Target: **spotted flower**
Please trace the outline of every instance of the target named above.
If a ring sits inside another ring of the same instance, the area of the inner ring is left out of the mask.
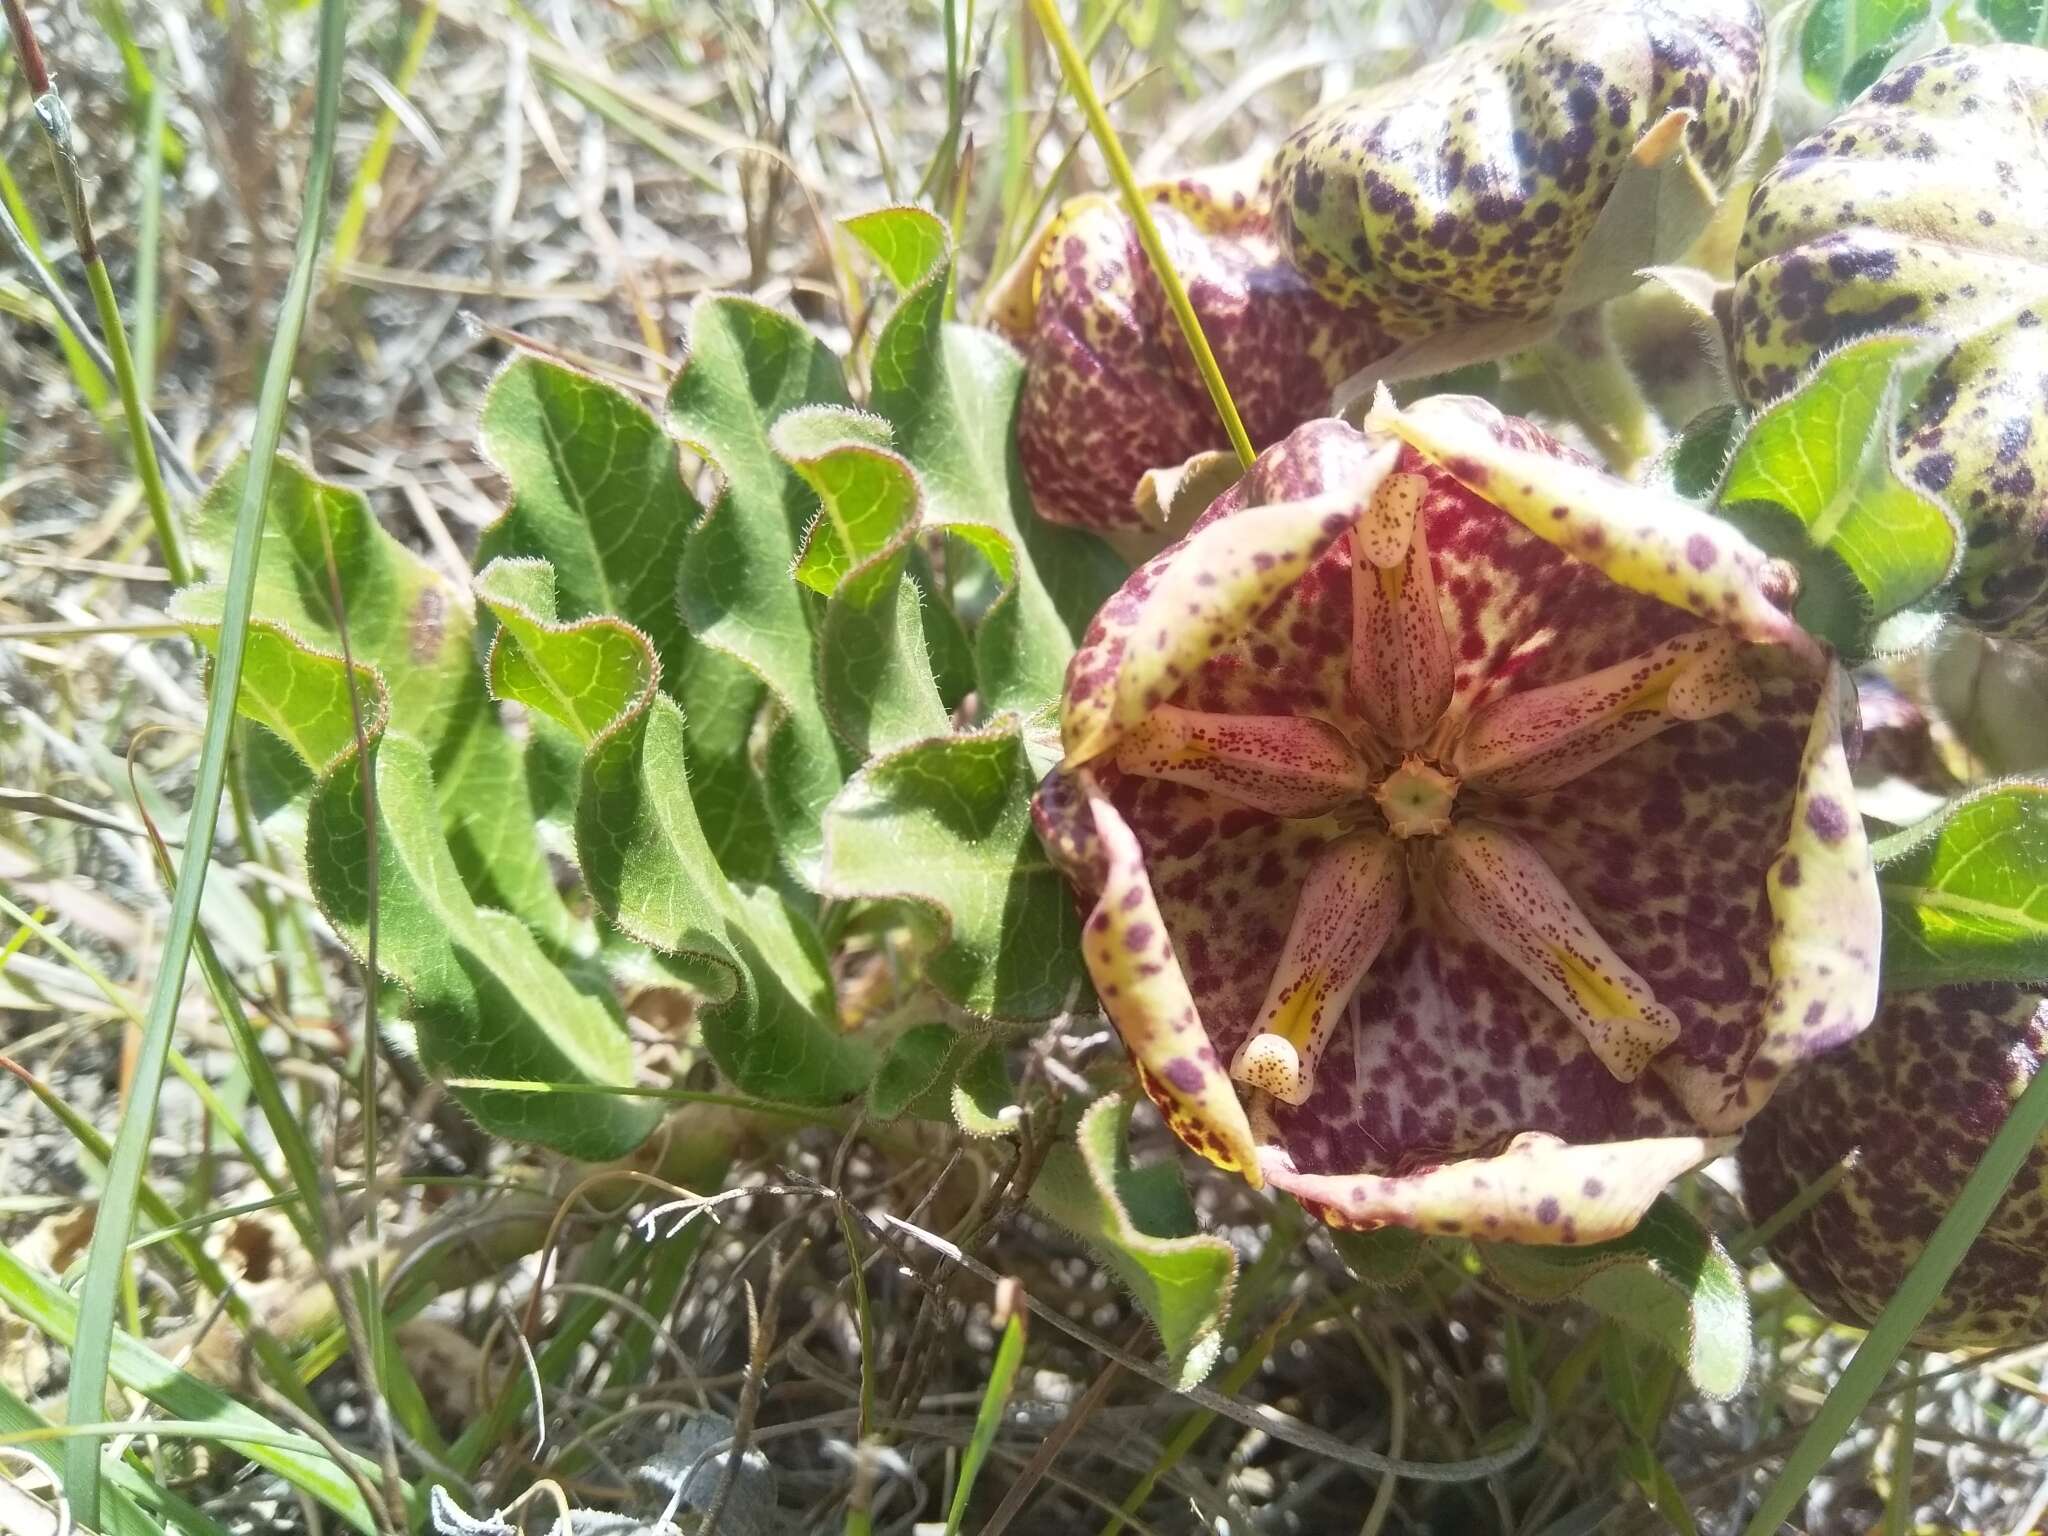
[[[1635,261],[1671,260],[1703,227],[1714,200],[1744,159],[1758,120],[1764,76],[1764,17],[1754,0],[1571,0],[1518,17],[1493,32],[1314,113],[1285,141],[1274,162],[1274,221],[1283,248],[1317,288],[1335,300],[1372,308],[1390,333],[1408,340],[1452,327],[1542,320],[1566,295],[1599,222],[1630,163],[1659,164],[1684,145],[1706,194],[1688,216],[1671,199],[1653,219],[1672,252]],[[1639,227],[1653,216],[1635,209],[1628,220]]]
[[[1383,400],[1361,431],[1331,419],[1309,423],[1271,449],[1172,546],[1139,569],[1097,616],[1069,670],[1062,717],[1065,755],[1035,802],[1041,838],[1088,902],[1083,954],[1105,1009],[1132,1051],[1142,1083],[1181,1138],[1219,1164],[1293,1194],[1330,1222],[1554,1243],[1592,1242],[1627,1230],[1666,1181],[1724,1147],[1791,1063],[1856,1034],[1875,1009],[1877,893],[1843,755],[1840,674],[1785,614],[1786,577],[1753,546],[1707,515],[1612,479],[1535,429],[1470,398],[1438,397],[1400,413]]]
[[[1129,216],[1115,198],[1091,194],[1067,202],[992,291],[990,319],[1025,352],[1028,366],[1017,430],[1019,452],[1038,512],[1050,519],[1111,534],[1148,526],[1132,497],[1145,473],[1230,444]],[[1392,347],[1370,320],[1321,298],[1280,255],[1268,222],[1265,191],[1218,172],[1151,187],[1151,211],[1254,443],[1269,443],[1328,408],[1333,387]]]
[[[1979,985],[1938,987],[1888,996],[1874,1025],[1852,1045],[1802,1068],[1751,1127],[1739,1153],[1744,1199],[1757,1220],[1765,1221],[1821,1180],[1831,1180],[1818,1199],[1777,1229],[1767,1245],[1773,1257],[1822,1313],[1853,1326],[1868,1327],[1889,1302],[2048,1052],[2048,998],[2038,989]],[[2034,1148],[1915,1337],[1929,1349],[2048,1341],[2048,1137]]]
[[[2048,649],[2048,131],[2048,50],[2021,45],[1945,46],[1892,71],[1818,133],[1792,148],[1755,189],[1740,242],[1733,306],[1736,384],[1747,402],[1757,406],[1789,390],[1826,352],[1872,332],[1908,327],[1935,336],[1933,369],[1904,393],[1896,440],[1899,469],[1908,480],[1946,499],[1967,530],[1967,545],[1952,591],[1959,618],[1992,636]]]

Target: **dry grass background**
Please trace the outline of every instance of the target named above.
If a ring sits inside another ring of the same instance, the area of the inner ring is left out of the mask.
[[[632,1469],[690,1423],[753,1443],[721,1518],[727,1532],[845,1530],[863,1504],[880,1531],[938,1519],[987,1382],[996,1334],[984,1279],[843,1212],[890,1212],[944,1236],[1072,1322],[1149,1359],[1143,1319],[1093,1259],[1021,1206],[1059,1103],[1114,1042],[1093,1017],[1064,1020],[1019,1057],[1047,1104],[1014,1146],[824,1115],[805,1123],[717,1106],[683,1110],[648,1165],[691,1187],[760,1188],[674,1236],[637,1230],[639,1187],[481,1141],[395,1058],[384,1065],[375,1157],[392,1289],[423,1304],[394,1334],[427,1395],[424,1433],[401,1435],[402,1469],[485,1512],[552,1478],[578,1506],[645,1509]],[[406,62],[421,8],[372,0],[355,7],[340,165],[364,215],[316,297],[287,442],[323,474],[364,489],[388,527],[459,580],[500,492],[472,430],[478,394],[516,337],[655,398],[693,294],[735,288],[792,310],[844,345],[873,290],[835,221],[919,190],[947,126],[943,32],[936,2],[461,0],[438,7],[415,71]],[[1617,1468],[1626,1439],[1599,1362],[1612,1343],[1590,1314],[1524,1308],[1441,1256],[1398,1290],[1360,1285],[1299,1217],[1182,1157],[1206,1219],[1246,1261],[1221,1383],[1362,1447],[1442,1461],[1496,1449],[1525,1422],[1511,1381],[1542,1382],[1550,1415],[1536,1452],[1497,1478],[1458,1486],[1370,1478],[1228,1422],[1191,1422],[1189,1405],[1039,1318],[968,1529],[1092,1532],[1127,1504],[1127,1530],[1629,1532],[1669,1528]],[[1,922],[0,1038],[9,1059],[109,1135],[166,911],[137,808],[176,834],[205,709],[201,669],[162,615],[168,590],[112,416],[85,403],[24,271],[0,264],[0,887],[75,950]],[[125,300],[151,265],[160,288],[153,405],[203,476],[242,443],[292,239],[311,100],[313,13],[287,4],[65,0],[33,10],[77,127],[102,240]],[[1141,166],[1222,158],[1269,141],[1301,107],[1456,34],[1464,18],[1426,4],[1144,1],[1097,58]],[[331,1206],[351,1238],[364,1238],[359,978],[304,893],[287,810],[255,844],[227,837],[209,889],[207,929],[267,1019],[266,1045],[337,1175]],[[174,1078],[164,1097],[150,1179],[236,1271],[273,1331],[335,1360],[312,1387],[327,1433],[374,1450],[375,1427],[318,1278],[222,1128],[248,1101],[221,1028],[195,985],[178,1043],[219,1106]],[[2048,1504],[2048,1375],[2038,1360],[1920,1361],[1916,1520],[1937,1529],[2025,1530]],[[1757,1370],[1731,1404],[1679,1397],[1655,1449],[1702,1531],[1733,1530],[1850,1347],[1760,1266]],[[976,22],[963,290],[971,294],[1045,194],[1098,183],[1097,161],[1014,8],[989,2]],[[18,1253],[60,1275],[81,1260],[98,1163],[18,1079],[0,1085],[0,1228]],[[134,1318],[160,1348],[261,1407],[276,1400],[211,1302],[161,1244],[139,1250]],[[151,1474],[237,1532],[329,1529],[275,1478],[201,1441],[133,1442]],[[1899,1381],[1808,1498],[1806,1530],[1869,1530],[1886,1501]],[[0,93],[0,156],[66,276],[77,278],[18,68]],[[61,1403],[63,1352],[0,1312],[0,1382],[48,1408]],[[150,260],[138,62],[167,94],[175,143]],[[879,1369],[878,1448],[856,1449],[863,1314]],[[1692,1193],[1730,1231],[1742,1220],[1709,1174]],[[651,1006],[635,1022],[650,1053],[681,1026]]]

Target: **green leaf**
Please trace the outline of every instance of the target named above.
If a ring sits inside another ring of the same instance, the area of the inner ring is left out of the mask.
[[[1898,990],[1972,981],[2048,982],[2048,781],[2015,779],[1995,784],[1961,797],[1926,820],[1874,845],[1885,914],[1883,965],[1885,986]]]
[[[1122,562],[1094,536],[1041,522],[1032,512],[1015,443],[1014,423],[1023,381],[1023,361],[1005,341],[988,331],[947,320],[952,271],[948,236],[934,216],[915,209],[893,209],[881,224],[858,222],[850,228],[864,241],[886,229],[884,263],[913,246],[937,254],[879,333],[872,368],[871,408],[892,423],[895,449],[914,468],[924,492],[925,521],[952,534],[955,554],[979,556],[997,589],[991,597],[956,588],[956,600],[972,618],[980,689],[987,707],[1032,713],[1049,708],[1058,695],[1075,636],[1126,575]],[[924,225],[919,236],[906,232],[911,224]]]
[[[921,1119],[950,1119],[952,1078],[975,1053],[977,1042],[942,1023],[929,1023],[908,1029],[894,1041],[880,1063],[868,1091],[868,1111],[877,1119],[888,1122],[910,1113]]]
[[[1685,1366],[1694,1384],[1710,1397],[1727,1398],[1739,1389],[1747,1373],[1751,1338],[1749,1308],[1740,1273],[1715,1236],[1668,1196],[1659,1198],[1630,1235],[1584,1248],[1475,1243],[1485,1268],[1506,1288],[1527,1301],[1551,1303],[1575,1297],[1639,1337],[1662,1348]]]
[[[944,222],[926,210],[909,206],[889,206],[854,215],[842,223],[878,261],[900,292],[912,289],[949,255],[950,237]]]
[[[1975,9],[1978,15],[2002,40],[2048,48],[2048,0],[1975,0]]]
[[[250,624],[237,710],[274,734],[314,770],[322,769],[354,746],[356,709],[361,709],[365,731],[381,728],[388,714],[388,698],[382,676],[371,667],[356,665],[355,701],[352,705],[347,668],[340,656],[314,650],[275,624],[255,620]],[[172,612],[201,644],[212,650],[218,642],[219,620],[217,594],[189,589],[174,600]]]
[[[1028,809],[1037,778],[1017,717],[1007,714],[980,732],[920,741],[872,761],[850,780],[826,816],[822,890],[837,897],[910,901],[936,921],[941,946],[928,963],[928,976],[946,997],[984,1017],[1019,1021],[1049,1018],[1068,1005],[1084,983],[1079,959],[1080,921],[1070,891],[1039,847]]]
[[[1348,1270],[1359,1280],[1378,1286],[1395,1287],[1404,1284],[1419,1267],[1427,1242],[1423,1235],[1412,1228],[1392,1226],[1363,1232],[1329,1228],[1328,1236]]]
[[[810,489],[775,452],[769,436],[773,423],[790,409],[813,404],[849,405],[836,357],[799,323],[746,298],[712,294],[692,309],[687,357],[667,396],[671,433],[717,468],[724,486],[685,550],[676,594],[682,620],[698,641],[739,661],[765,685],[776,713],[763,753],[762,786],[784,859],[809,884],[821,855],[820,818],[844,777],[838,752],[818,695],[815,654],[823,604],[791,575],[818,504]]]
[[[385,976],[404,989],[422,1063],[435,1076],[623,1087],[632,1085],[632,1056],[622,1019],[608,998],[580,992],[518,920],[499,910],[479,908],[464,887],[439,826],[431,766],[423,747],[402,736],[384,735],[370,741],[375,809],[377,963]],[[308,814],[308,865],[311,884],[328,919],[359,956],[367,953],[371,892],[362,758],[351,752],[320,777]],[[643,1140],[659,1118],[659,1106],[650,1101],[589,1095],[456,1090],[456,1096],[487,1130],[591,1159],[622,1155]]]
[[[703,994],[700,1015],[705,1042],[722,1071],[745,1092],[800,1102],[833,1102],[855,1094],[868,1076],[867,1047],[837,1030],[832,986],[822,950],[773,891],[746,892],[729,881],[712,850],[692,798],[684,719],[674,700],[658,691],[659,663],[646,636],[618,618],[556,619],[553,569],[541,560],[498,560],[479,575],[478,592],[501,626],[489,660],[492,690],[562,727],[583,749],[575,822],[577,858],[599,909],[627,936],[663,952],[673,971]]]
[[[1720,509],[1738,524],[1761,515],[1789,518],[1798,524],[1807,548],[1836,556],[1862,594],[1867,623],[1854,627],[1826,601],[1800,602],[1800,620],[1852,656],[1867,646],[1869,628],[1934,593],[1952,572],[1959,554],[1960,526],[1948,507],[1900,478],[1893,457],[1900,373],[1925,344],[1921,336],[1881,334],[1858,339],[1822,360],[1798,388],[1757,416],[1737,446],[1716,496]],[[1803,574],[1816,562],[1798,559]]]
[[[1730,403],[1708,409],[1685,426],[1646,468],[1642,482],[1696,503],[1709,499],[1722,476],[1744,422],[1740,406]]]
[[[1019,1126],[1023,1112],[1010,1079],[1006,1054],[1000,1042],[985,1044],[964,1066],[950,1087],[951,1115],[958,1128],[969,1137],[990,1138],[1012,1134]]]
[[[1819,0],[1808,13],[1799,40],[1801,76],[1810,93],[1826,104],[1847,102],[1876,80],[1889,62],[1930,17],[1930,0]]]
[[[504,474],[512,490],[506,509],[479,542],[478,567],[498,558],[539,558],[555,568],[558,614],[567,620],[611,614],[645,633],[663,664],[663,688],[683,706],[694,769],[692,795],[712,828],[714,849],[733,878],[767,879],[774,873],[774,841],[748,752],[749,737],[766,695],[758,678],[734,657],[694,644],[676,606],[676,583],[691,532],[704,513],[683,482],[674,442],[656,417],[623,391],[538,356],[521,356],[502,369],[486,395],[480,421],[483,452]]]
[[[776,423],[770,436],[778,452],[814,490],[823,508],[797,569],[798,579],[828,595],[818,643],[818,680],[826,716],[839,738],[862,759],[921,736],[944,734],[950,723],[935,682],[920,615],[918,587],[905,578],[921,518],[922,493],[912,468],[888,448],[888,423],[842,408],[814,407],[791,411]]]
[[[1126,1142],[1131,1103],[1118,1095],[1097,1100],[1082,1115],[1072,1144],[1062,1140],[1051,1149],[1028,1198],[1038,1212],[1087,1241],[1124,1283],[1157,1328],[1186,1385],[1206,1377],[1219,1351],[1236,1269],[1236,1253],[1224,1238],[1197,1233],[1193,1210],[1178,1174],[1170,1163],[1133,1167]]]
[[[218,1426],[217,1439],[277,1475],[356,1529],[374,1536],[379,1529],[354,1479],[313,1440],[284,1429],[206,1383],[178,1369],[148,1345],[117,1328],[111,1331],[110,1375],[123,1386],[147,1397],[178,1419],[207,1421]],[[0,1303],[61,1346],[73,1347],[78,1325],[78,1301],[0,1245]],[[371,1462],[357,1458],[356,1472],[374,1483],[382,1476]],[[413,1489],[404,1489],[408,1503],[418,1501]],[[257,1438],[237,1441],[237,1431]],[[117,1488],[126,1481],[114,1474]]]
[[[283,737],[317,770],[355,744],[341,657],[345,628],[348,653],[381,680],[361,701],[367,714],[382,696],[390,729],[425,744],[439,788],[441,826],[472,897],[505,908],[530,923],[557,956],[588,952],[595,937],[565,909],[530,818],[506,813],[529,798],[522,755],[490,704],[476,660],[473,607],[469,597],[380,526],[360,492],[315,478],[301,463],[281,454],[270,479],[253,602],[256,622],[272,636],[262,644],[262,678],[246,678],[237,708]],[[210,490],[195,517],[195,553],[209,570],[222,565],[248,470],[246,458],[234,464]],[[205,640],[219,621],[221,590],[208,584],[179,593],[175,610]]]

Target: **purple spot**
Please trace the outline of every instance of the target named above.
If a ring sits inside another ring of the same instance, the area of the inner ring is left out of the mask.
[[[1850,827],[1847,813],[1838,801],[1828,795],[1818,795],[1809,804],[1805,818],[1808,826],[1825,843],[1832,845],[1841,842],[1848,834]]]
[[[1536,1209],[1536,1215],[1539,1222],[1545,1225],[1553,1225],[1559,1220],[1561,1209],[1559,1202],[1555,1197],[1546,1196],[1539,1203]]]
[[[1174,1057],[1166,1062],[1163,1069],[1164,1075],[1173,1086],[1183,1092],[1191,1095],[1199,1092],[1203,1086],[1203,1075],[1198,1063],[1186,1057]]]
[[[1687,541],[1685,552],[1688,563],[1697,571],[1703,572],[1711,568],[1718,557],[1718,553],[1712,541],[1703,534],[1694,534]]]
[[[1131,953],[1140,953],[1150,945],[1154,936],[1154,928],[1150,922],[1139,922],[1133,924],[1125,933],[1123,939],[1124,948]]]
[[[1787,888],[1798,887],[1802,878],[1802,870],[1799,858],[1795,855],[1788,855],[1783,859],[1779,872],[1780,885]]]

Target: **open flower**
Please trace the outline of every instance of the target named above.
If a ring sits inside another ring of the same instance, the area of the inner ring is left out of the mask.
[[[1025,351],[1028,368],[1017,429],[1020,455],[1038,512],[1050,519],[1113,534],[1147,527],[1132,498],[1145,472],[1229,446],[1208,392],[1126,211],[1113,197],[1096,194],[1070,200],[1035,238],[990,295],[990,320]],[[1147,189],[1153,216],[1254,444],[1268,444],[1328,408],[1333,387],[1393,346],[1369,319],[1317,296],[1304,278],[1282,259],[1267,216],[1268,194],[1236,172],[1196,175]]]
[[[1835,1180],[1819,1198],[1770,1237],[1769,1252],[1820,1311],[1840,1321],[1867,1328],[1882,1313],[2048,1052],[2048,998],[2037,988],[1980,985],[1939,987],[1888,995],[1874,1025],[1851,1046],[1799,1071],[1744,1138],[1740,1158],[1745,1204],[1763,1222],[1819,1180]],[[1924,1348],[2001,1345],[2048,1340],[2048,1276],[2041,1261],[2048,1242],[2048,1137],[2033,1150],[1914,1338]]]
[[[1842,678],[1783,610],[1785,577],[1756,548],[1704,513],[1610,478],[1533,428],[1470,398],[1439,397],[1400,413],[1383,401],[1361,432],[1332,419],[1310,423],[1273,448],[1174,545],[1140,568],[1099,613],[1069,671],[1062,718],[1066,755],[1035,804],[1042,840],[1088,898],[1084,958],[1148,1090],[1180,1137],[1221,1165],[1293,1193],[1332,1223],[1583,1244],[1625,1232],[1667,1180],[1722,1148],[1793,1062],[1856,1034],[1874,1012],[1879,917],[1875,884],[1841,746]]]

